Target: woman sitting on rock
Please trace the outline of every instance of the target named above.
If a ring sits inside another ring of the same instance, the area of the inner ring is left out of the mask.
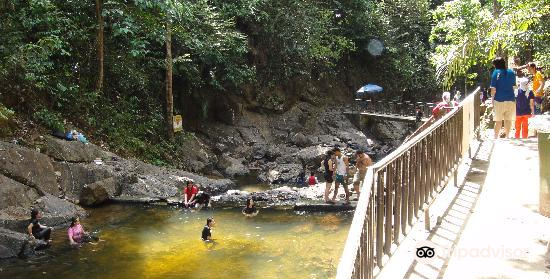
[[[255,206],[254,202],[252,198],[248,198],[246,202],[246,206],[242,211],[242,212],[245,216],[250,217],[256,216],[259,212],[259,211]]]
[[[71,223],[68,229],[68,237],[71,245],[74,246],[78,246],[85,242],[91,242],[92,238],[89,234],[85,232],[81,224],[80,225],[80,221],[79,217],[74,217],[71,219]]]
[[[33,208],[31,211],[31,219],[30,223],[28,227],[28,232],[30,236],[34,239],[45,242],[40,245],[40,246],[44,246],[51,242],[50,237],[50,236],[53,229],[54,228],[45,226],[39,223],[39,218],[40,220],[42,216],[38,210]]]

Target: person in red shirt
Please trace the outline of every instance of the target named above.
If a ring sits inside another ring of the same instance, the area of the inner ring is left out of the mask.
[[[444,115],[453,108],[458,106],[459,104],[455,101],[451,101],[451,96],[450,92],[444,92],[442,95],[442,102],[438,103],[433,109],[432,112],[432,116],[436,118],[438,118]]]
[[[194,185],[192,181],[188,180],[186,183],[186,187],[183,190],[184,202],[184,206],[187,207],[191,207],[195,204],[196,200],[196,196],[198,192],[198,186]]]
[[[308,179],[308,185],[311,186],[316,186],[314,185],[318,184],[318,181],[315,175],[315,172],[312,171],[310,174],[309,178]]]

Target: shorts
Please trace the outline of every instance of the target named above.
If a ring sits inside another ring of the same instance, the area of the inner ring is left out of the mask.
[[[326,182],[328,183],[332,183],[334,182],[333,177],[333,173],[331,172],[327,172],[324,177]]]
[[[493,110],[493,117],[494,121],[500,121],[504,120],[507,121],[511,121],[515,120],[515,116],[516,106],[515,101],[504,101],[502,102],[498,101],[494,101]]]
[[[197,195],[196,199],[196,203],[204,205],[209,203],[210,199],[210,195],[209,195],[205,193],[201,193]]]
[[[345,183],[345,177],[344,175],[336,174],[335,179],[335,181],[340,183],[343,184]]]
[[[354,176],[353,181],[354,185],[356,183],[362,183],[364,181],[367,171],[365,170],[361,171],[357,171]]]
[[[541,114],[542,102],[542,97],[535,97],[534,100],[534,113],[535,115],[539,115]]]

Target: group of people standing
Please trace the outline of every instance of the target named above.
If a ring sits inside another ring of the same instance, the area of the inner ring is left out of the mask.
[[[512,121],[515,121],[515,138],[528,138],[528,120],[531,116],[536,115],[541,113],[541,109],[544,83],[544,78],[534,62],[529,63],[519,67],[508,69],[504,58],[498,57],[493,60],[494,70],[491,77],[490,91],[492,96],[491,101],[493,105],[493,120],[495,121],[494,134],[495,139],[499,137],[503,127],[504,131],[503,137],[508,137],[512,126]],[[525,68],[532,77],[531,88],[529,86],[529,79],[526,77],[515,78],[522,75]],[[517,86],[517,90],[513,89]]]
[[[350,166],[350,161],[348,157],[341,152],[340,148],[336,147],[327,152],[325,157],[321,163],[324,169],[325,188],[324,197],[324,201],[329,204],[335,204],[339,187],[341,184],[345,192],[345,200],[344,204],[349,204],[351,195],[348,186],[348,178],[353,177],[354,190],[357,195],[357,200],[359,197],[361,184],[364,180],[367,172],[367,168],[372,165],[372,161],[370,157],[362,151],[356,151],[355,155],[356,159],[355,166]],[[334,184],[334,190],[332,198],[329,198],[333,182]]]

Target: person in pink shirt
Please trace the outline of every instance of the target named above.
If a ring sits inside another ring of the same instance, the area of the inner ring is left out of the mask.
[[[68,235],[70,242],[71,245],[75,246],[79,245],[84,242],[85,242],[85,238],[87,238],[87,234],[84,230],[80,223],[79,217],[73,217],[71,220],[71,224],[69,228],[68,229]]]

